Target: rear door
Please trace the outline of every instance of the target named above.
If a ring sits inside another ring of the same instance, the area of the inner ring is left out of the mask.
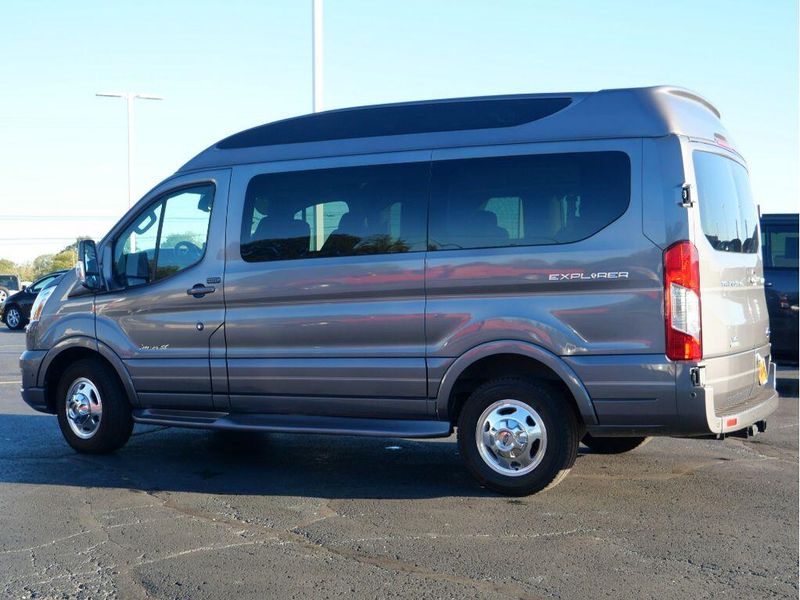
[[[718,410],[743,403],[750,397],[757,382],[757,366],[759,357],[768,358],[768,317],[764,289],[757,209],[751,193],[747,170],[734,156],[724,150],[698,144],[690,148],[699,208],[695,225],[695,240],[700,260],[700,271],[703,355],[715,386],[715,400]],[[724,362],[713,360],[725,356]]]

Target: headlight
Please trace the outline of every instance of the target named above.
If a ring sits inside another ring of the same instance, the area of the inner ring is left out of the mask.
[[[38,321],[42,312],[44,305],[52,294],[55,288],[55,286],[43,289],[37,296],[32,307],[30,317],[30,322],[34,322]]]

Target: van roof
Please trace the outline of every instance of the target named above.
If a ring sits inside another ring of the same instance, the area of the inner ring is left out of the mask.
[[[643,88],[614,89],[591,92],[489,96],[387,104],[326,111],[273,122],[237,133],[214,144],[181,167],[180,172],[229,166],[237,164],[466,146],[570,140],[649,137],[659,137],[675,134],[717,142],[721,139],[730,148],[730,139],[719,120],[721,114],[711,103],[693,92],[677,87],[659,86]]]

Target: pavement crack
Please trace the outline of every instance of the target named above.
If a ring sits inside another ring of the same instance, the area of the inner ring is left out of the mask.
[[[297,543],[311,550],[325,553],[366,566],[370,566],[393,573],[400,573],[433,581],[459,585],[471,588],[483,595],[492,594],[500,595],[505,598],[524,600],[542,600],[543,597],[532,594],[519,586],[501,582],[473,578],[463,575],[442,572],[425,566],[400,559],[381,556],[367,555],[354,549],[340,547],[336,544],[329,544],[311,539],[308,535],[301,532],[303,528],[340,514],[330,507],[328,500],[318,515],[286,530],[284,534],[286,541]],[[452,537],[456,538],[483,537],[478,535],[451,535],[422,534],[417,536],[409,536],[409,539],[432,539]],[[577,528],[573,530],[528,536],[526,537],[543,537],[573,534],[583,530]],[[386,539],[405,539],[403,538],[377,538],[376,542]],[[347,540],[339,543],[351,543],[359,540]],[[491,537],[486,535],[487,540]]]
[[[23,552],[32,552],[36,550],[46,548],[60,543],[69,540],[92,533],[95,530],[84,530],[40,544],[33,546],[22,548],[11,549],[0,551],[0,554],[11,554]]]
[[[482,595],[495,594],[509,599],[530,600],[542,600],[543,597],[535,595],[518,586],[500,582],[481,579],[475,579],[467,576],[437,571],[429,567],[399,559],[381,556],[371,556],[360,553],[356,550],[341,548],[336,548],[309,539],[304,537],[305,542],[321,550],[344,559],[353,561],[361,565],[371,566],[392,573],[400,573],[421,578],[428,580],[459,585],[474,589]]]

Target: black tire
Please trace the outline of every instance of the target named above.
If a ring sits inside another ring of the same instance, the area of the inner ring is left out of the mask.
[[[587,433],[581,441],[586,446],[595,453],[600,454],[619,454],[628,452],[641,446],[653,438],[647,437],[595,437]]]
[[[558,484],[567,474],[575,461],[582,431],[576,414],[569,398],[545,381],[520,378],[502,378],[487,382],[476,389],[465,402],[458,419],[458,439],[459,449],[468,469],[481,485],[502,494],[518,496],[532,494]],[[540,460],[533,470],[521,475],[505,475],[492,468],[482,456],[476,440],[478,422],[484,412],[497,402],[508,399],[514,400],[534,409],[543,423],[547,438]]]
[[[21,312],[18,306],[14,304],[5,307],[3,313],[3,319],[8,329],[13,330],[20,330],[24,328],[28,321],[23,317]],[[9,315],[12,311],[16,311],[17,317],[16,325],[12,325],[9,321]]]
[[[60,378],[57,388],[56,406],[59,425],[62,433],[68,444],[77,452],[89,454],[105,454],[113,452],[123,446],[131,435],[133,424],[130,407],[123,388],[115,373],[104,363],[98,359],[82,359],[69,366]],[[67,394],[73,383],[83,377],[92,383],[99,393],[101,400],[102,414],[95,432],[87,439],[82,438],[72,430],[67,415]]]

